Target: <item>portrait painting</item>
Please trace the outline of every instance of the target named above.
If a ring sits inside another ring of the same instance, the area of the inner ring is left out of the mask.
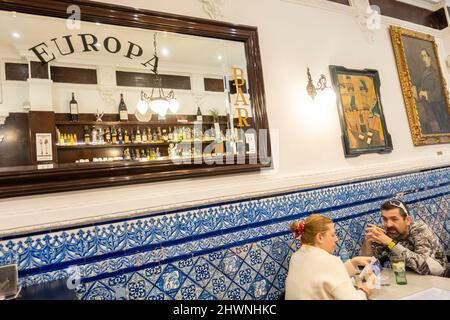
[[[446,82],[442,74],[438,52],[434,37],[429,35],[391,26],[390,31],[403,95],[414,145],[424,145],[450,142],[450,107]]]
[[[366,153],[386,153],[392,151],[392,143],[390,135],[387,130],[384,117],[380,96],[380,82],[378,71],[366,69],[362,70],[348,69],[341,66],[330,66],[330,71],[332,78],[334,87],[337,97],[337,103],[340,119],[342,131],[342,138],[345,156],[348,157],[357,156]]]

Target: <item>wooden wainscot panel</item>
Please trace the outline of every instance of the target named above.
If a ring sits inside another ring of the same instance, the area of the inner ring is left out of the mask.
[[[155,75],[148,73],[130,72],[120,71],[116,71],[116,80],[118,86],[141,87],[154,87],[156,83],[155,82]],[[190,77],[186,76],[168,75],[160,75],[162,88],[173,89],[191,90]]]
[[[97,84],[97,71],[94,69],[89,69],[66,67],[52,66],[50,67],[51,73],[51,78],[54,82],[61,83],[89,84]]]
[[[16,63],[5,63],[5,72],[6,80],[25,81],[27,81],[29,74],[28,68],[28,64]]]
[[[6,120],[4,125],[0,127],[0,167],[21,166],[31,165],[31,163],[28,118],[28,113],[10,113]]]
[[[40,62],[31,61],[31,78],[44,79],[49,79],[48,70],[48,64],[44,64]]]
[[[216,79],[208,78],[204,78],[204,87],[205,91],[216,92],[224,92],[224,88],[223,79]]]

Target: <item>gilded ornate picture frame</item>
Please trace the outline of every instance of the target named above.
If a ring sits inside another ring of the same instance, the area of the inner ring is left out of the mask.
[[[329,66],[334,88],[337,95],[337,102],[342,131],[342,138],[345,156],[352,157],[367,153],[386,153],[391,152],[393,148],[391,137],[387,129],[380,97],[380,80],[378,71],[367,69],[362,70],[348,69],[342,66],[333,66]]]
[[[391,26],[390,31],[397,67],[411,132],[414,145],[418,146],[450,142],[450,112],[449,95],[444,77],[442,71],[436,43],[433,36],[409,30],[399,27]]]

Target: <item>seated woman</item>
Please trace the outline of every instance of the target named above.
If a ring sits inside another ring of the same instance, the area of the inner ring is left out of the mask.
[[[355,257],[345,263],[338,257],[333,255],[338,239],[336,235],[333,223],[330,218],[317,214],[312,214],[303,221],[299,222],[295,222],[291,224],[291,230],[295,232],[297,237],[301,237],[302,247],[292,255],[290,262],[288,274],[286,281],[286,300],[310,299],[315,300],[329,300],[333,299],[350,300],[363,300],[368,298],[372,291],[364,284],[359,284],[356,289],[352,282],[351,277],[359,272],[358,265],[365,265],[371,262],[369,257]]]

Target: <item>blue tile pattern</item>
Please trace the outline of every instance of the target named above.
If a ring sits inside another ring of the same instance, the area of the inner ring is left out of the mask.
[[[254,199],[243,200],[117,221],[15,237],[0,238],[0,264],[18,263],[22,285],[27,286],[70,277],[70,266],[78,266],[83,282],[76,291],[81,299],[134,299],[138,300],[191,299],[275,299],[283,292],[291,254],[299,247],[288,230],[289,223],[315,212],[326,214],[334,219],[339,242],[337,252],[344,260],[358,254],[366,225],[370,223],[381,223],[378,209],[381,202],[400,192],[406,192],[403,198],[410,206],[413,216],[426,222],[436,233],[446,248],[450,250],[450,167],[411,174],[407,174],[288,193]]]

